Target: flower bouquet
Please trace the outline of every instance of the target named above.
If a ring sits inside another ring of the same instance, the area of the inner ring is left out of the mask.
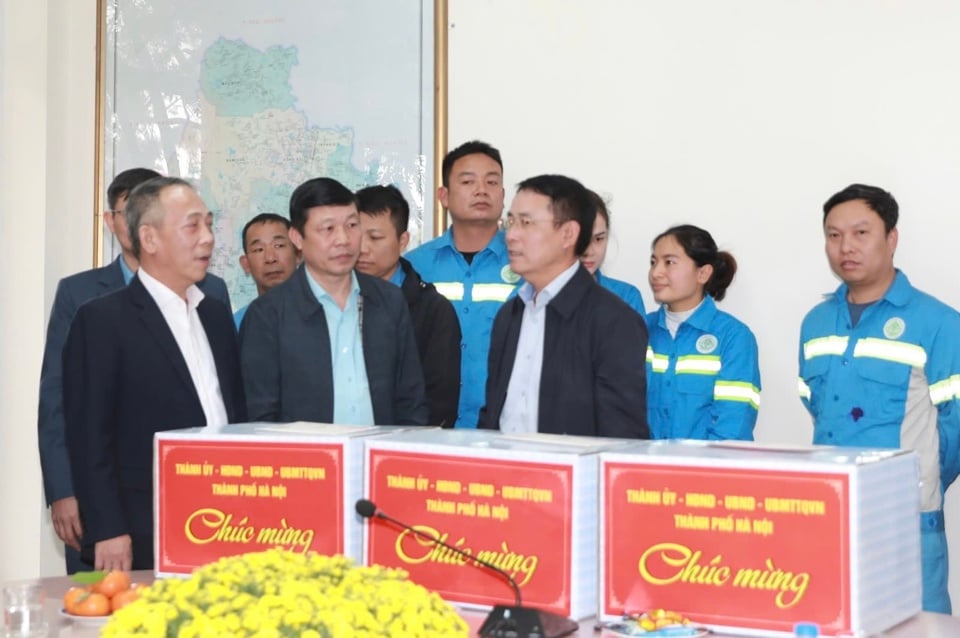
[[[408,580],[406,572],[377,566],[359,567],[343,556],[304,555],[277,549],[225,558],[198,569],[187,579],[161,579],[141,592],[140,599],[116,612],[102,630],[101,637],[148,636],[160,638],[240,638],[402,636],[467,636],[467,625],[454,609],[437,595]]]

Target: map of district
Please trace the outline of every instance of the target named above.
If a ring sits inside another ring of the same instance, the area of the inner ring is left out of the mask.
[[[105,4],[105,62],[104,181],[107,185],[118,172],[137,166],[192,180],[214,216],[216,244],[210,271],[225,278],[235,311],[256,297],[256,285],[240,266],[242,226],[264,211],[289,216],[289,194],[305,180],[328,175],[354,190],[370,184],[395,184],[410,201],[412,246],[421,241],[426,226],[424,193],[432,193],[433,103],[432,1],[424,0],[268,0],[107,0]],[[119,255],[119,247],[107,231],[103,263]]]
[[[335,178],[352,190],[378,182],[378,164],[363,171],[352,164],[354,137],[353,128],[326,128],[311,126],[306,116],[295,108],[296,98],[291,92],[290,72],[298,60],[296,47],[274,47],[261,51],[236,40],[217,39],[207,50],[203,58],[200,75],[201,107],[200,141],[203,164],[200,192],[206,204],[215,212],[215,232],[218,243],[211,266],[213,270],[224,274],[235,308],[244,305],[257,295],[254,283],[237,265],[243,249],[240,236],[244,223],[259,213],[270,212],[287,216],[289,197],[296,186],[311,177],[326,176]]]

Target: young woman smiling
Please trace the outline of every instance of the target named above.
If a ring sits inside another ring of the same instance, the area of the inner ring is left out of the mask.
[[[730,439],[752,440],[760,399],[760,380],[756,339],[748,327],[731,315],[718,309],[715,302],[721,301],[736,272],[737,264],[731,253],[719,251],[710,233],[696,226],[683,225],[670,228],[654,240],[650,262],[649,283],[660,308],[646,316],[649,335],[647,358],[648,416],[651,438]]]

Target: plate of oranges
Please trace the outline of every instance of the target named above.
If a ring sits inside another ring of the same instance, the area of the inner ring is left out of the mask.
[[[140,586],[132,583],[128,573],[121,571],[111,571],[107,572],[81,572],[72,577],[78,584],[70,588],[64,596],[60,614],[77,624],[89,626],[98,626],[104,624],[112,613],[137,599],[140,593]]]

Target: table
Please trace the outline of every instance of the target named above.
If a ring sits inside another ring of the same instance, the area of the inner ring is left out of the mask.
[[[39,579],[47,595],[45,611],[50,627],[48,636],[60,638],[93,638],[99,635],[98,628],[76,626],[71,620],[60,615],[62,597],[74,583],[67,576]],[[960,618],[941,614],[923,612],[906,622],[882,634],[886,638],[957,638],[960,634]],[[594,629],[594,619],[581,621],[579,631],[573,635],[579,638],[604,638],[607,632],[599,632]],[[463,615],[471,629],[471,635],[475,635],[486,614],[482,612],[464,611]],[[155,579],[151,571],[137,571],[132,573],[132,581],[138,583],[150,583]],[[733,634],[721,635],[734,637]],[[746,638],[740,636],[734,638]]]

